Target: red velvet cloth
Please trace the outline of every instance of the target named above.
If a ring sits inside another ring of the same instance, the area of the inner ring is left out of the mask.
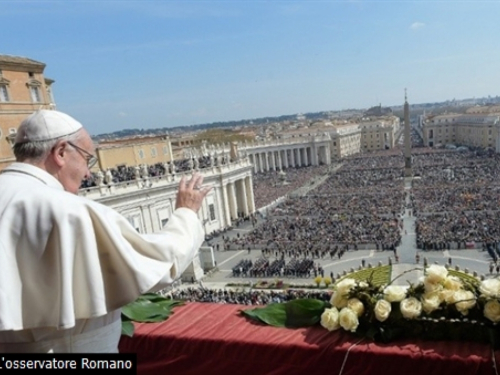
[[[239,314],[239,310],[254,308],[250,306],[196,303],[189,303],[175,309],[173,315],[164,323],[136,324],[134,338],[122,337],[120,344],[120,352],[137,352],[139,375],[180,374],[220,374],[243,375],[269,374],[276,375],[324,375],[328,374],[351,375],[373,374],[390,375],[472,374],[495,375],[492,347],[486,344],[452,341],[438,342],[399,341],[388,345],[370,342],[343,331],[329,332],[320,326],[298,329],[275,328],[250,321]],[[496,360],[500,363],[500,356],[495,352]]]

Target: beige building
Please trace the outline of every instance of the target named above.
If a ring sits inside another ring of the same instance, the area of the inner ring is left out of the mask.
[[[367,120],[354,123],[348,123],[340,125],[336,125],[328,131],[332,140],[332,157],[339,159],[344,157],[362,152],[368,152],[386,149],[393,149],[396,143],[396,136],[400,128],[400,121],[398,117],[394,116],[385,116],[372,120]]]
[[[351,123],[353,124],[339,125],[335,126],[329,133],[331,138],[332,150],[332,158],[340,159],[350,155],[356,154],[360,153],[361,147],[361,130],[358,123]]]
[[[154,137],[141,137],[100,142],[96,148],[96,153],[98,157],[99,161],[95,168],[105,170],[108,168],[114,168],[118,166],[134,166],[143,164],[152,165],[158,163],[164,163],[169,162],[174,159],[171,143],[169,138],[165,136],[158,136]]]
[[[55,81],[44,77],[45,64],[28,58],[8,55],[0,55],[0,171],[14,160],[14,158],[11,147],[18,127],[22,120],[34,111],[42,108],[47,109],[55,109],[54,99],[52,95],[51,86]]]
[[[448,114],[428,117],[424,120],[422,134],[423,132],[424,145],[429,147],[442,146],[449,144],[486,148],[495,148],[499,137],[500,113],[478,112],[477,113],[459,114]]]
[[[396,135],[400,128],[400,121],[398,117],[394,116],[388,116],[373,120],[364,121],[360,123],[361,135],[361,147],[363,152],[387,149],[392,149],[396,143]]]

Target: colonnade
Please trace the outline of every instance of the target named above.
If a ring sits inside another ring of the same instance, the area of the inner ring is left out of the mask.
[[[254,171],[256,173],[261,173],[269,171],[274,171],[297,167],[324,164],[330,164],[329,148],[325,146],[314,145],[310,146],[301,146],[297,145],[292,147],[272,149],[268,148],[262,149],[251,149],[247,151],[250,161],[253,165]]]
[[[255,211],[255,204],[252,180],[252,176],[244,176],[246,177],[235,179],[228,179],[227,181],[223,181],[220,186],[215,189],[220,191],[222,198],[222,206],[224,210],[223,215],[226,226],[230,226],[233,220],[235,220],[243,216],[247,216]]]

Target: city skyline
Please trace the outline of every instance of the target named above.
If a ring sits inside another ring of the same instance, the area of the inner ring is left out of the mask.
[[[183,1],[98,1],[2,1],[1,21],[10,36],[4,39],[0,53],[27,57],[47,64],[44,76],[56,80],[53,89],[57,108],[79,119],[92,135],[132,128],[157,128],[183,126],[294,114],[403,104],[403,90],[408,87],[409,103],[435,102],[476,97],[497,96],[500,80],[495,69],[500,61],[500,52],[494,49],[498,27],[495,19],[500,3],[496,1],[370,1]]]

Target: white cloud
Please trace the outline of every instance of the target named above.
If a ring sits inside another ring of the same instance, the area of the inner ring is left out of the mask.
[[[421,29],[422,28],[426,26],[425,23],[419,22],[414,22],[410,27],[410,29],[415,30]]]

